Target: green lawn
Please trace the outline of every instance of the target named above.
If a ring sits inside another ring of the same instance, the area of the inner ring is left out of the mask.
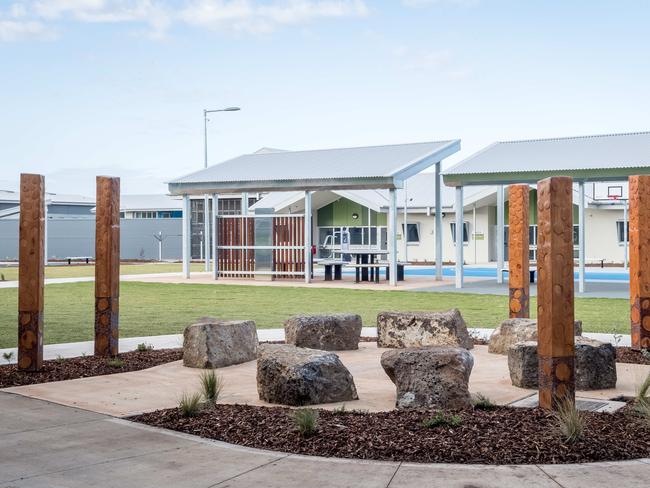
[[[142,264],[121,264],[120,271],[120,275],[132,275],[158,273],[182,272],[182,263],[144,263]],[[76,264],[74,265],[58,265],[46,267],[45,272],[46,278],[61,278],[84,277],[94,276],[94,265]],[[0,280],[13,281],[18,279],[18,267],[0,267]],[[194,263],[190,265],[192,271],[204,271],[204,265],[199,263]]]
[[[442,293],[309,288],[249,286],[172,284],[121,282],[120,331],[122,337],[180,333],[184,327],[199,317],[209,315],[227,319],[254,319],[260,328],[281,327],[284,320],[292,314],[327,312],[353,312],[361,314],[365,325],[374,326],[377,312],[385,310],[443,310],[455,307],[460,309],[469,327],[494,327],[507,316],[507,296]],[[51,284],[45,287],[45,343],[55,343],[91,340],[93,336],[93,303],[94,283]],[[629,333],[628,301],[624,299],[576,299],[576,318],[584,321],[584,331]],[[0,348],[16,346],[17,289],[0,289]],[[535,310],[535,302],[533,298],[530,310]]]

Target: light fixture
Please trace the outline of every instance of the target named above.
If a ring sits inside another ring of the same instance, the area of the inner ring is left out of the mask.
[[[359,218],[359,214],[357,213],[353,213],[352,215],[352,219],[355,220],[357,220]]]

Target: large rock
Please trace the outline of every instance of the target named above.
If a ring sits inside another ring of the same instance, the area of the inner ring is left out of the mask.
[[[259,347],[257,366],[257,384],[259,399],[271,403],[296,406],[347,401],[358,399],[353,377],[335,353],[280,344],[264,344]]]
[[[201,319],[196,323],[186,327],[184,333],[183,356],[183,364],[188,367],[201,368],[218,368],[254,360],[257,356],[258,338],[254,321],[224,321],[214,318],[206,317]]]
[[[575,346],[576,390],[595,390],[615,388],[617,380],[616,363],[616,350],[612,344],[582,337],[576,337],[575,342]]]
[[[536,319],[516,318],[504,320],[491,334],[488,346],[488,352],[496,354],[502,354],[507,355],[509,347],[519,342],[537,341],[537,323]],[[582,336],[582,321],[574,321],[574,336]]]
[[[617,379],[616,366],[616,352],[612,344],[582,337],[575,337],[575,378],[576,390],[586,391],[615,388]],[[514,386],[532,389],[538,388],[539,378],[537,342],[533,341],[515,343],[508,350],[508,364],[511,381]]]
[[[362,326],[361,316],[354,314],[330,314],[326,315],[299,315],[289,318],[284,325],[286,343],[300,347],[327,350],[356,350],[358,347]]]
[[[471,397],[467,387],[474,361],[471,353],[462,347],[436,346],[419,348],[411,348],[387,351],[382,354],[381,364],[386,373],[396,386],[397,391],[396,402],[396,407],[400,409],[417,408],[436,408],[447,409],[464,408],[471,405]]]
[[[466,325],[458,309],[454,309],[444,312],[382,312],[377,315],[378,347],[395,348],[406,348],[432,346],[457,346],[469,349],[473,348],[473,341],[469,335]]]

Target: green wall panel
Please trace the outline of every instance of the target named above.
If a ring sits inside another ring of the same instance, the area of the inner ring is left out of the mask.
[[[321,227],[330,226],[385,226],[387,221],[386,214],[371,211],[370,220],[370,225],[368,222],[368,209],[360,204],[344,198],[342,198],[324,207],[317,210],[317,225]],[[358,216],[357,220],[352,217],[355,212]]]
[[[529,225],[537,225],[537,190],[531,189],[529,196]],[[579,211],[578,206],[574,204],[573,207],[573,223],[577,225],[579,222]],[[507,200],[504,205],[505,225],[509,225],[509,203]]]

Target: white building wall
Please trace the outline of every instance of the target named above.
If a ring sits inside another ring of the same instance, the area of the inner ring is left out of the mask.
[[[618,244],[616,225],[616,221],[623,221],[623,209],[593,208],[587,207],[585,210],[585,256],[588,264],[603,259],[607,262],[623,263],[624,259],[624,249],[623,244]]]

